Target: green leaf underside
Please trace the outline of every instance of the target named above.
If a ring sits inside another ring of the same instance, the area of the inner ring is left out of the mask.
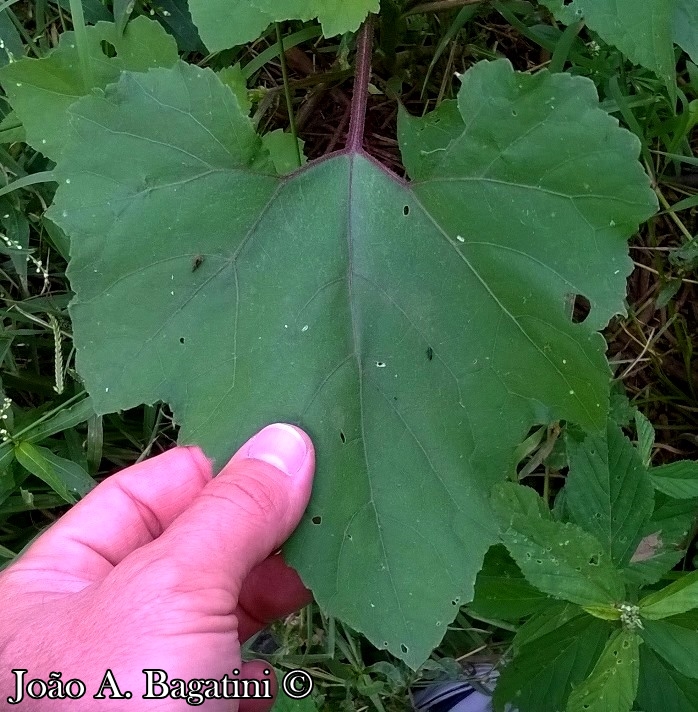
[[[698,570],[687,574],[663,589],[647,596],[640,601],[641,616],[648,619],[661,619],[684,613],[698,607]]]
[[[72,110],[77,139],[58,169],[62,180],[50,216],[72,237],[70,276],[77,297],[71,308],[80,369],[99,413],[162,400],[172,405],[184,443],[198,443],[221,466],[241,443],[267,422],[283,420],[300,424],[315,440],[318,468],[312,504],[286,552],[323,607],[416,667],[439,641],[462,600],[469,600],[485,551],[497,536],[487,500],[490,487],[510,470],[515,449],[533,423],[565,418],[598,429],[605,421],[608,384],[603,338],[592,329],[620,310],[630,264],[624,239],[656,208],[648,182],[637,161],[638,142],[598,108],[592,82],[563,75],[516,75],[507,61],[480,64],[465,75],[460,101],[469,126],[453,136],[436,175],[426,176],[418,160],[412,162],[421,180],[406,185],[362,153],[339,152],[284,179],[277,178],[236,98],[212,72],[185,65],[141,75],[127,73],[102,96],[83,98]],[[586,293],[595,310],[585,324],[571,324],[564,310],[569,293]],[[414,155],[421,124],[402,119]]]
[[[0,69],[0,80],[19,119],[26,129],[26,140],[34,148],[53,160],[57,161],[68,140],[69,132],[68,108],[79,98],[87,94],[95,87],[103,88],[117,80],[122,70],[143,71],[156,66],[171,67],[179,60],[175,41],[159,24],[140,16],[129,23],[122,35],[113,23],[102,22],[86,28],[89,50],[93,65],[94,87],[86,87],[79,71],[80,63],[74,33],[69,31],[61,35],[58,47],[47,57],[40,59],[23,59]],[[109,42],[116,50],[118,55],[109,59],[102,50],[101,41]]]
[[[691,678],[698,678],[698,667],[695,663],[698,659],[698,627],[695,614],[685,616],[677,616],[657,621],[645,620],[642,635],[644,642],[680,673]]]
[[[640,678],[637,699],[638,707],[645,712],[694,712],[698,707],[698,681],[684,676],[663,660],[646,645],[641,646],[640,661]]]
[[[616,47],[632,61],[653,71],[668,85],[673,84],[675,65],[673,51],[673,35],[674,9],[673,0],[608,0],[541,0],[542,4],[551,9],[557,19],[566,24],[571,24],[581,19],[606,42]]]
[[[674,30],[674,40],[684,51],[688,53],[691,59],[694,63],[698,63],[698,3],[694,0],[676,0],[676,5],[674,13],[673,32]]]
[[[189,6],[192,17],[204,42],[210,51],[218,51],[256,40],[272,22],[296,19],[305,21],[318,18],[322,24],[324,36],[329,37],[358,29],[369,13],[378,13],[380,0],[189,0]]]
[[[644,526],[650,518],[654,507],[654,494],[652,484],[638,452],[615,423],[609,421],[605,435],[587,435],[582,442],[571,436],[567,438],[567,447],[570,469],[565,485],[567,506],[573,521],[594,535],[601,543],[616,565],[622,567],[629,563],[639,544]]]
[[[618,630],[610,638],[589,677],[572,690],[565,712],[629,712],[636,697],[639,672],[639,650],[640,638],[635,631]]]
[[[509,701],[520,712],[558,712],[563,709],[566,700],[573,686],[582,682],[591,671],[603,649],[611,630],[611,625],[588,616],[580,616],[547,634],[522,647],[512,662],[503,670],[494,695],[495,709],[501,712]]]

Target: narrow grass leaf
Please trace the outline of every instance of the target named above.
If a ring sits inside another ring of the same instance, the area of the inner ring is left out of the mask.
[[[60,408],[55,414],[28,427],[23,430],[23,440],[30,443],[37,443],[49,437],[85,422],[95,414],[91,400],[88,396],[75,405],[65,408]]]
[[[67,502],[72,504],[89,492],[96,484],[86,471],[76,463],[56,455],[50,450],[24,441],[14,448],[15,456],[20,465],[47,484],[57,494]]]

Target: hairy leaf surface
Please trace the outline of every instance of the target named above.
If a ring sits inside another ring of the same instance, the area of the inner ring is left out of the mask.
[[[219,51],[257,39],[272,22],[295,19],[305,20],[320,19],[326,37],[357,30],[370,12],[379,12],[379,0],[188,0],[191,14],[203,40],[210,51]]]
[[[280,179],[232,92],[211,72],[182,64],[143,75],[127,73],[102,96],[85,97],[72,109],[77,139],[58,168],[62,182],[50,215],[72,238],[70,277],[77,296],[71,308],[80,369],[99,413],[161,400],[170,403],[181,426],[181,442],[200,444],[220,467],[243,441],[266,423],[283,420],[301,424],[315,440],[318,468],[312,504],[286,552],[322,606],[413,665],[421,664],[463,602],[470,599],[483,556],[498,534],[489,506],[489,489],[513,467],[515,449],[533,423],[565,418],[594,429],[605,424],[608,382],[603,339],[594,329],[620,310],[630,264],[624,239],[655,209],[654,196],[637,161],[638,141],[600,110],[590,81],[565,75],[519,75],[504,61],[479,64],[465,75],[459,101],[461,124],[435,164],[426,167],[418,147],[423,121],[403,118],[403,148],[414,183],[403,182],[359,150],[345,150]],[[586,294],[594,308],[586,323],[573,324],[566,309],[570,294]]]
[[[102,22],[85,28],[93,71],[92,86],[86,86],[78,68],[80,64],[74,32],[67,32],[61,35],[58,47],[47,57],[40,59],[23,59],[0,69],[0,80],[19,119],[26,129],[26,140],[34,148],[53,160],[58,160],[68,140],[69,126],[68,108],[79,98],[86,95],[95,88],[102,88],[117,80],[122,70],[145,71],[155,66],[170,67],[178,61],[177,45],[158,23],[139,17],[128,24],[122,35],[113,23]],[[102,42],[108,42],[116,51],[116,57],[107,57],[102,48]]]

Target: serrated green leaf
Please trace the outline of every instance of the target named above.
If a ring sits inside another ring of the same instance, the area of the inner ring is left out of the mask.
[[[674,19],[674,7],[673,0],[570,0],[540,0],[541,4],[549,8],[562,23],[571,24],[581,19],[606,42],[618,48],[633,62],[654,71],[670,88],[674,83],[673,27]]]
[[[454,600],[468,601],[486,549],[497,539],[488,492],[511,468],[516,447],[533,424],[562,418],[595,427],[605,424],[608,382],[604,339],[593,330],[621,309],[629,263],[625,238],[655,209],[655,198],[638,163],[639,142],[599,108],[592,82],[565,74],[520,75],[504,61],[479,64],[464,75],[459,104],[470,127],[453,137],[437,168],[414,184],[403,182],[358,150],[343,151],[282,179],[275,175],[248,118],[213,72],[183,65],[138,76],[127,73],[102,96],[88,96],[73,107],[76,141],[57,167],[62,180],[50,216],[70,235],[72,258],[69,274],[77,296],[71,308],[79,369],[99,414],[161,400],[172,404],[183,443],[199,443],[219,466],[261,425],[282,419],[306,427],[318,449],[318,472],[311,504],[286,553],[322,606],[414,666],[423,662],[459,609]],[[564,308],[571,291],[588,295],[593,312],[583,324],[573,324]]]
[[[114,24],[103,22],[86,28],[90,56],[93,64],[94,85],[86,88],[82,77],[74,32],[67,32],[61,35],[58,47],[47,57],[40,59],[23,59],[0,69],[0,81],[17,116],[25,127],[27,143],[53,160],[58,159],[68,140],[69,127],[68,107],[78,99],[98,87],[102,88],[117,80],[122,70],[144,71],[152,67],[170,67],[178,60],[176,44],[158,23],[139,17],[130,23],[121,36]],[[116,57],[108,58],[102,50],[102,41],[110,43],[117,51]]]
[[[655,439],[655,432],[651,422],[645,415],[637,409],[634,414],[634,418],[638,442],[638,449],[642,462],[645,467],[649,467],[651,463],[652,451]]]
[[[640,611],[643,618],[654,620],[661,619],[684,613],[698,607],[698,571],[694,571],[683,576],[668,586],[643,598],[640,602]]]
[[[651,650],[648,645],[642,645],[640,656],[640,675],[637,699],[638,707],[645,712],[694,712],[698,707],[698,681],[686,677],[674,669]]]
[[[495,710],[502,711],[506,703],[510,703],[520,712],[558,712],[562,710],[573,686],[582,682],[590,672],[602,651],[612,629],[611,624],[586,616],[580,616],[549,633],[522,647],[511,663],[505,667],[498,682],[494,696]]]
[[[519,515],[535,519],[535,518],[550,519],[551,515],[550,510],[543,499],[535,490],[530,487],[512,483],[502,483],[493,488],[492,499],[493,508],[503,521],[509,522],[511,517]]]
[[[660,493],[655,496],[655,510],[650,520],[643,529],[641,542],[624,572],[624,578],[630,583],[641,585],[656,583],[684,557],[688,542],[688,534],[698,514],[698,500],[672,500]]]
[[[698,497],[698,461],[679,461],[673,463],[653,468],[649,472],[655,488],[661,492],[676,499],[690,499]]]
[[[513,641],[513,647],[516,652],[524,646],[545,635],[561,627],[572,619],[585,615],[583,611],[579,606],[567,602],[551,600],[545,608],[532,616],[518,629]]]
[[[668,619],[655,621],[651,620],[644,621],[644,628],[641,632],[644,642],[680,673],[691,678],[698,678],[698,666],[696,662],[698,658],[698,633],[695,616],[677,616]]]
[[[238,100],[241,111],[245,114],[249,114],[252,108],[252,103],[250,100],[246,80],[239,63],[232,66],[224,68],[218,72],[218,76],[221,81],[232,90]]]
[[[609,639],[590,676],[572,690],[565,712],[630,712],[637,693],[639,673],[639,647],[641,639],[635,631],[618,630]]]
[[[265,134],[262,138],[262,142],[276,170],[279,175],[285,175],[299,168],[297,157],[300,152],[302,166],[306,164],[307,160],[303,152],[304,142],[293,137],[290,133],[286,133],[281,128],[272,132]]]
[[[674,40],[690,57],[694,63],[698,63],[698,2],[695,0],[675,0],[674,20],[673,24]]]
[[[623,567],[629,563],[642,537],[643,528],[650,519],[654,506],[654,494],[652,484],[638,452],[616,424],[609,420],[605,436],[589,435],[580,441],[571,436],[567,438],[567,451],[570,468],[565,487],[567,507],[573,521],[595,536],[618,567]]]
[[[68,503],[74,503],[81,497],[87,494],[96,484],[86,471],[76,463],[56,455],[48,449],[31,444],[24,441],[15,447],[14,452],[16,459],[24,468],[43,481]]]
[[[529,583],[549,595],[584,606],[612,606],[623,601],[625,594],[625,588],[619,573],[613,566],[610,556],[595,537],[575,525],[542,518],[537,510],[526,505],[527,513],[521,513],[521,499],[508,498],[512,504],[509,510],[504,503],[506,498],[494,496],[493,502],[503,523],[502,540],[525,576]],[[495,486],[494,492],[511,489],[512,485],[504,484]],[[523,490],[531,489],[513,485]]]
[[[490,549],[485,557],[482,569],[478,574],[475,586],[475,596],[470,607],[475,614],[487,618],[507,621],[520,619],[536,612],[543,606],[550,602],[549,598],[527,582],[516,564],[503,546],[495,546]]]
[[[319,19],[326,37],[357,30],[369,13],[378,13],[380,0],[282,0],[190,0],[189,5],[192,17],[204,42],[210,51],[219,51],[257,39],[271,23],[292,19],[307,20]]]

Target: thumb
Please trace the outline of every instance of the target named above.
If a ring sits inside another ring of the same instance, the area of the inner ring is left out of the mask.
[[[218,476],[207,484],[189,508],[177,518],[161,537],[148,546],[148,558],[166,559],[177,567],[177,573],[208,588],[229,591],[237,598],[243,583],[250,571],[281,546],[297,526],[309,502],[315,465],[314,450],[310,438],[298,428],[284,424],[274,424],[265,428],[243,446]]]

